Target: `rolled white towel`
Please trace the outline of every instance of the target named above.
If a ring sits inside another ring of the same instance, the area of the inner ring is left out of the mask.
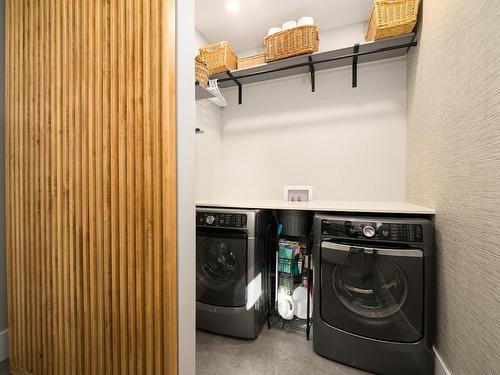
[[[267,35],[269,36],[277,33],[283,30],[279,27],[273,27],[271,28],[270,28]]]
[[[303,16],[305,17],[301,17],[297,22],[298,27],[299,26],[314,25],[314,18],[309,16]]]
[[[297,27],[297,22],[293,20],[289,21],[286,22],[282,24],[282,30],[288,30]]]

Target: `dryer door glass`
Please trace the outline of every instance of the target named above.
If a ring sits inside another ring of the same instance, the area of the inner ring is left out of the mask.
[[[417,342],[422,335],[423,291],[423,252],[417,249],[387,249],[362,247],[324,242],[321,248],[321,313],[324,320],[333,326],[363,336],[382,340],[404,342]]]
[[[362,252],[353,252],[345,257],[344,262],[337,264],[332,274],[332,284],[337,298],[349,309],[355,313],[368,318],[385,318],[397,313],[403,307],[406,300],[408,288],[404,275],[397,263],[390,259],[367,255]]]
[[[243,233],[212,231],[199,231],[197,237],[197,300],[201,302],[213,305],[229,307],[244,306],[246,302],[245,298],[247,258],[247,236]]]

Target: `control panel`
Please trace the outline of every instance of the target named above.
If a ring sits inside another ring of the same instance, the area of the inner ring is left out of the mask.
[[[383,222],[340,221],[328,220],[322,220],[321,225],[321,234],[326,235],[343,238],[362,239],[368,239],[384,241],[411,242],[423,242],[423,229],[422,225],[416,224],[406,224]]]
[[[237,228],[247,228],[247,214],[222,213],[198,212],[196,216],[197,225],[200,226],[216,227]]]

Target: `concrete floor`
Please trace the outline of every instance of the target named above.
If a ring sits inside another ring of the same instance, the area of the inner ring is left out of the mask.
[[[5,361],[0,362],[0,375],[7,375],[9,374],[9,370],[8,359],[4,360]]]
[[[368,375],[369,373],[354,369],[323,358],[312,352],[312,341],[306,341],[304,334],[293,331],[276,328],[269,330],[265,327],[257,339],[252,341],[229,338],[200,331],[196,335],[197,354],[196,361],[197,375],[310,375]],[[8,359],[0,363],[0,375],[8,375]]]
[[[305,334],[273,327],[270,331],[265,327],[257,339],[252,341],[229,338],[200,331],[197,331],[196,344],[197,358],[196,356],[197,375],[323,375],[365,375],[370,374],[323,358],[314,353],[312,349],[312,341],[306,341]]]

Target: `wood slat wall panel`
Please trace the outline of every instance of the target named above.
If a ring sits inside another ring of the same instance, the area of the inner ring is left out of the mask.
[[[15,374],[177,374],[177,368],[175,102],[175,0],[7,0],[7,76],[6,130],[7,212],[10,348],[11,365]]]

